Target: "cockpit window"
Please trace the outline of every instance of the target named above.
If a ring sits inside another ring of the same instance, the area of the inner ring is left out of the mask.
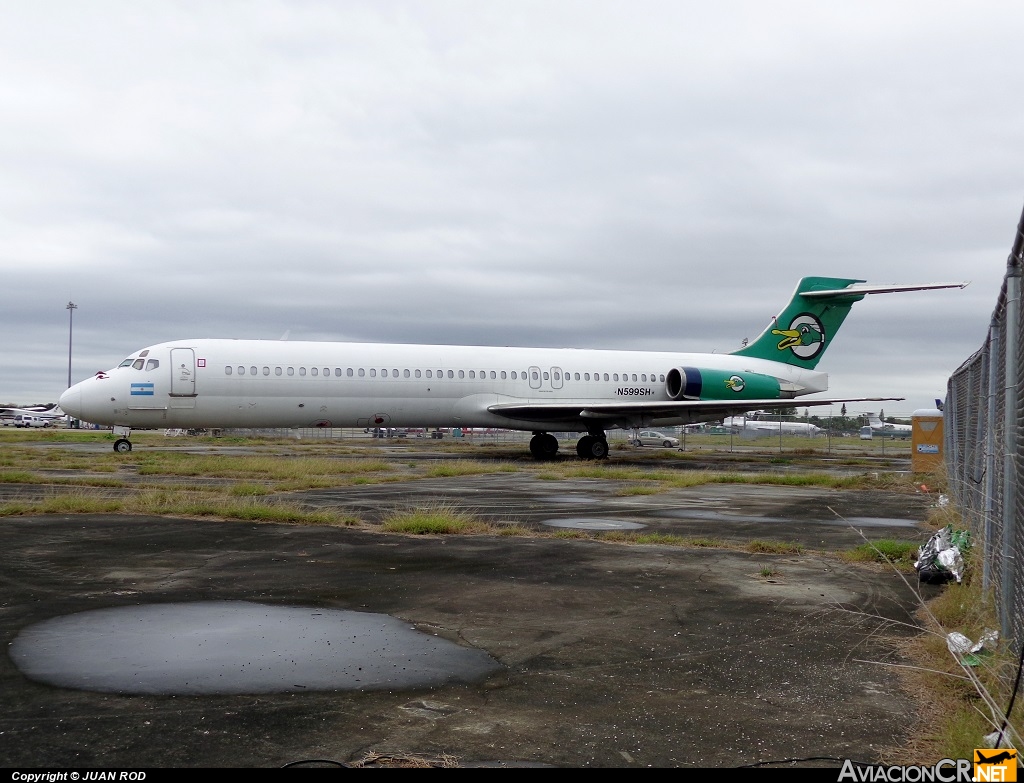
[[[150,371],[159,368],[159,360],[155,359],[149,359],[146,365],[146,371]]]
[[[133,359],[130,357],[122,361],[118,366],[119,367],[124,367],[131,366]]]
[[[139,357],[132,365],[134,369],[139,370],[143,369],[144,363],[145,365],[145,360]]]

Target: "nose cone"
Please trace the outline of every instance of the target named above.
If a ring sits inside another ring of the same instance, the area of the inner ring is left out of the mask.
[[[75,418],[82,418],[82,402],[81,383],[78,383],[66,390],[59,398],[59,407],[67,414]]]

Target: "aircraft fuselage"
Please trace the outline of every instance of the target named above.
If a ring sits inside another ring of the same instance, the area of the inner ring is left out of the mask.
[[[523,419],[488,410],[501,404],[601,403],[652,402],[672,400],[665,378],[673,368],[698,367],[704,370],[777,378],[787,397],[826,390],[827,374],[768,360],[733,355],[569,349],[198,339],[157,344],[133,354],[118,367],[76,384],[61,397],[61,407],[68,413],[98,424],[135,428],[270,427],[496,427],[529,430],[587,431],[588,425],[578,417]],[[700,410],[686,410],[670,417],[648,418],[639,413],[629,422],[633,426],[672,425],[719,418],[721,413],[702,415]]]

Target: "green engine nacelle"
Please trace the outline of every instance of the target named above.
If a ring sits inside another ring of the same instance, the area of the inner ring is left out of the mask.
[[[777,399],[781,397],[780,384],[777,378],[763,374],[748,372],[734,372],[687,367],[671,368],[666,377],[666,388],[668,396],[673,400],[684,400]]]

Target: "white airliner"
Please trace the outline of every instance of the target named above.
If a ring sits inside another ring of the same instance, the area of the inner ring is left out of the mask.
[[[892,438],[906,438],[911,437],[912,431],[912,425],[899,424],[895,423],[888,423],[881,421],[879,414],[871,412],[866,414],[868,418],[868,424],[874,435],[888,436]]]
[[[723,426],[736,431],[746,431],[761,434],[813,436],[821,433],[822,429],[815,425],[803,422],[768,420],[746,416],[736,416],[723,419]]]
[[[713,354],[541,348],[195,339],[161,343],[135,352],[115,368],[73,385],[59,399],[64,411],[88,422],[114,426],[116,452],[131,451],[131,428],[370,427],[490,427],[533,431],[529,450],[538,459],[554,458],[559,444],[551,432],[583,432],[576,449],[581,458],[602,459],[609,453],[605,430],[668,426],[716,420],[752,409],[791,407],[795,397],[827,390],[828,375],[814,369],[854,303],[868,294],[961,287],[967,283],[867,286],[854,279],[808,277],[801,280],[788,305],[754,342],[730,354]],[[801,399],[802,406],[897,398]]]

